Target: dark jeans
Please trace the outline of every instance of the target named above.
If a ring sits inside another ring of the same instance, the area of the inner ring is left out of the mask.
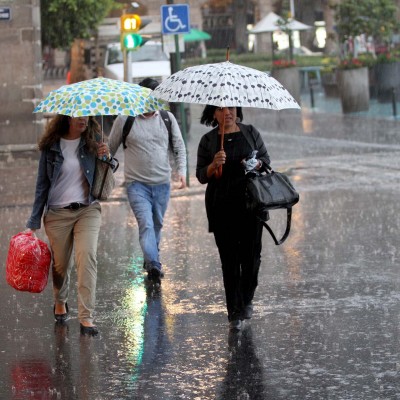
[[[263,225],[257,218],[248,214],[245,218],[237,218],[237,225],[228,229],[223,226],[214,228],[214,236],[219,252],[222,265],[223,279],[225,290],[227,308],[229,321],[241,318],[245,306],[252,302],[256,288],[258,284],[258,274],[261,260],[262,238]]]

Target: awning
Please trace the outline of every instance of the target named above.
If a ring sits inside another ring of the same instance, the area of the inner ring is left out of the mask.
[[[258,22],[249,32],[255,34],[260,33],[273,32],[277,31],[282,30],[286,28],[292,31],[301,30],[305,30],[312,29],[312,27],[294,19],[290,19],[287,24],[283,26],[279,25],[279,21],[283,21],[283,19],[278,15],[272,12],[271,12]]]
[[[198,41],[207,40],[211,39],[211,35],[206,32],[199,30],[195,29],[191,29],[190,33],[184,34],[183,33],[183,38],[184,42],[189,42]]]

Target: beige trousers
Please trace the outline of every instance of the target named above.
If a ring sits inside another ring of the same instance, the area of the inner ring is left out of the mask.
[[[70,275],[74,262],[77,268],[78,308],[78,317],[80,322],[85,321],[92,323],[96,297],[97,265],[97,248],[99,232],[101,224],[101,207],[99,203],[93,203],[92,205],[75,210],[63,209],[49,209],[44,218],[44,225],[50,244],[53,256],[53,264],[52,268],[54,297],[57,304],[66,304],[69,294]]]

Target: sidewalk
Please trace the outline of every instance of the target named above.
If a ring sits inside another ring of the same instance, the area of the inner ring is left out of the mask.
[[[311,110],[315,112],[327,113],[342,114],[341,103],[339,97],[332,97],[326,96],[322,88],[317,87],[314,91],[313,96],[313,101],[309,90],[303,90],[302,95],[301,93],[302,108],[306,110]],[[369,109],[368,111],[358,112],[349,114],[347,115],[354,116],[375,118],[394,119],[400,119],[400,102],[394,104],[391,102],[380,103],[376,98],[370,98]]]

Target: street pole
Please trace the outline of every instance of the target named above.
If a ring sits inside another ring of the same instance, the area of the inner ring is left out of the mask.
[[[132,62],[131,51],[124,49],[123,49],[124,69],[124,81],[127,82],[132,83]]]
[[[121,25],[121,33],[120,31],[121,39],[121,49],[123,54],[124,70],[124,81],[127,82],[132,82],[132,64],[130,52],[124,47],[123,49],[122,42],[122,37],[123,29]],[[123,15],[127,14],[126,13],[126,9],[123,10]],[[122,21],[121,24],[122,26]]]
[[[187,143],[186,116],[183,102],[179,102],[179,107],[181,126],[182,135],[185,145],[187,150]],[[175,63],[176,71],[170,71],[174,73],[178,71],[181,70],[181,59],[179,45],[179,36],[176,34],[174,34],[175,50]],[[186,182],[187,186],[189,186],[189,168],[187,167]],[[167,0],[166,4],[174,4],[174,0]],[[186,150],[187,166],[188,166],[188,155]]]
[[[293,45],[292,36],[292,32],[290,29],[289,34],[289,52],[290,60],[293,60]],[[295,18],[295,11],[294,4],[294,0],[290,0],[290,18],[293,19]]]
[[[294,0],[290,0],[290,10],[291,18],[293,18],[294,20],[295,16],[295,11],[294,4]]]

